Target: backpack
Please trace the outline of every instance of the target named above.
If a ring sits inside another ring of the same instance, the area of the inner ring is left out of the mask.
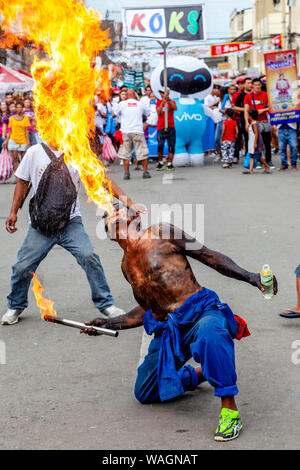
[[[42,176],[35,195],[31,199],[29,205],[29,211],[32,227],[46,236],[55,236],[64,228],[69,221],[72,208],[77,198],[77,192],[68,169],[64,161],[63,153],[58,159],[46,144],[41,144],[51,161]]]

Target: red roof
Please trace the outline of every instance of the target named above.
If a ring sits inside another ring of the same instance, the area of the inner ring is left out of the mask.
[[[1,64],[0,67],[0,92],[13,91],[28,91],[32,89],[34,83],[33,79],[24,74],[17,71],[13,69],[7,67]]]

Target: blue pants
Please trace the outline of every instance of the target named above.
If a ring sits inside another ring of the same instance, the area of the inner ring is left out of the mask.
[[[287,144],[290,148],[291,158],[291,164],[295,166],[297,165],[298,152],[297,131],[296,129],[288,128],[289,129],[282,128],[278,128],[278,135],[279,149],[281,160],[282,166],[288,166],[287,155]]]
[[[221,137],[223,125],[223,121],[216,123],[215,136],[215,140],[218,147],[218,150],[221,151]]]
[[[68,250],[76,259],[78,263],[84,270],[91,288],[93,302],[100,311],[110,306],[114,303],[99,257],[94,251],[89,238],[83,227],[81,217],[73,217],[63,230],[60,235],[53,237],[47,237],[42,234],[30,226],[26,237],[18,254],[17,263],[12,267],[11,292],[7,297],[9,309],[25,309],[28,305],[28,291],[32,278],[31,272],[35,272],[41,262],[56,244]]]
[[[201,364],[202,372],[206,380],[214,387],[216,396],[234,396],[239,392],[236,383],[237,378],[236,374],[235,365],[234,344],[227,320],[220,311],[213,310],[203,313],[200,319],[188,330],[181,330],[182,348],[185,359],[185,363],[179,363],[175,366],[179,372],[184,390],[186,391],[195,389],[198,383],[198,377],[194,368],[189,365],[183,365],[192,357],[197,362]],[[160,401],[157,378],[157,371],[158,359],[161,341],[161,336],[156,336],[150,343],[149,350],[143,362],[139,367],[135,386],[135,396],[137,400],[144,404],[149,404],[155,402]]]

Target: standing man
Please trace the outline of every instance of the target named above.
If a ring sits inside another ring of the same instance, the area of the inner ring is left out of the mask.
[[[248,133],[246,130],[245,118],[244,113],[244,100],[247,94],[252,92],[252,78],[243,78],[238,80],[239,91],[233,95],[232,104],[233,110],[235,111],[238,125],[238,135],[236,141],[234,157],[233,163],[238,163],[242,139],[244,140],[245,152],[245,156],[248,151]]]
[[[214,85],[212,90],[210,94],[204,98],[204,105],[212,111],[216,110],[217,109],[220,102],[220,89],[219,85]],[[216,149],[212,151],[208,151],[209,156],[214,158],[214,159],[218,158],[216,151],[221,157],[221,151],[219,154],[219,149],[214,148]],[[216,132],[217,122],[215,122],[215,134],[216,136]],[[215,148],[216,146],[216,141],[215,143]]]
[[[141,97],[140,102],[144,104],[146,107],[150,107],[150,103],[151,99],[150,98],[152,91],[150,84],[145,87],[145,91],[146,93],[145,95]]]
[[[220,100],[220,90],[218,85],[214,85],[212,90],[210,94],[209,95],[205,97],[204,102],[205,106],[206,106],[213,110],[214,109],[216,108]]]
[[[91,290],[93,303],[103,317],[112,317],[122,314],[123,310],[115,306],[99,257],[95,252],[83,225],[79,208],[79,199],[75,192],[75,200],[70,213],[69,220],[57,235],[48,236],[33,228],[31,223],[26,237],[18,254],[17,263],[12,267],[11,291],[7,297],[8,310],[2,317],[1,324],[10,325],[17,323],[20,315],[28,305],[28,291],[32,277],[31,273],[35,272],[41,262],[55,245],[63,247],[73,255],[78,263],[85,271]],[[30,147],[25,154],[16,172],[17,182],[10,214],[6,221],[6,230],[11,234],[16,232],[17,213],[23,202],[30,182],[35,195],[43,174],[51,161],[62,156],[63,152],[58,151],[55,147],[43,143]],[[136,204],[119,188],[117,184],[110,180],[113,195],[127,205],[135,210],[145,212],[145,208]],[[70,173],[71,179],[68,185],[78,187],[80,181],[78,173],[68,166],[66,170]],[[58,177],[56,187],[51,190],[58,193],[64,189],[60,187],[60,178]]]
[[[155,170],[159,171],[164,168],[163,157],[163,153],[165,141],[167,139],[168,145],[167,170],[174,170],[173,161],[175,151],[176,137],[175,125],[174,116],[174,111],[178,110],[175,101],[171,100],[169,95],[170,93],[170,89],[165,90],[161,89],[159,92],[161,96],[161,99],[157,101],[156,107],[158,116],[157,132],[158,144],[158,164]],[[165,126],[165,115],[166,109],[168,112],[168,126],[166,130]]]
[[[261,79],[257,78],[252,81],[253,87],[253,91],[247,94],[244,100],[244,106],[245,120],[246,130],[248,133],[249,127],[249,109],[256,109],[258,112],[258,120],[259,129],[261,133],[264,143],[265,147],[265,158],[268,165],[271,169],[275,168],[272,162],[271,157],[271,149],[272,127],[269,121],[268,112],[269,108],[268,101],[268,96],[267,92],[262,90],[262,84]]]
[[[127,99],[117,104],[114,109],[114,113],[118,116],[120,120],[123,143],[120,148],[119,157],[123,160],[124,170],[124,180],[130,180],[129,166],[132,150],[134,146],[137,161],[141,161],[143,172],[143,178],[152,178],[148,171],[148,147],[144,135],[143,116],[148,116],[150,112],[149,108],[147,106],[136,99],[135,91],[132,89],[128,89],[127,95]]]
[[[291,160],[291,167],[293,170],[297,170],[298,151],[297,128],[297,123],[290,123],[286,124],[282,124],[278,126],[278,137],[279,149],[281,160],[281,166],[280,171],[288,169],[287,150],[287,145],[289,145]]]

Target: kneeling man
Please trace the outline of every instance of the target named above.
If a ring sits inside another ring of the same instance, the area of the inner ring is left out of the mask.
[[[125,207],[117,207],[114,213],[106,219],[106,229],[110,238],[116,240],[124,251],[122,266],[123,274],[132,287],[134,296],[138,305],[126,314],[110,319],[97,318],[85,324],[120,330],[138,327],[143,324],[147,333],[154,336],[150,344],[148,353],[138,370],[135,388],[135,397],[143,404],[169,400],[197,387],[200,382],[207,380],[215,391],[215,395],[221,398],[221,412],[214,440],[225,441],[238,437],[242,424],[234,397],[238,392],[233,338],[239,339],[250,334],[244,321],[233,313],[227,304],[221,302],[216,293],[200,285],[196,279],[187,258],[189,256],[214,269],[225,276],[249,283],[263,291],[259,273],[251,273],[241,268],[225,255],[211,250],[173,225],[163,223],[151,226],[143,231],[140,227],[140,218],[134,215]],[[195,368],[185,363],[192,358],[202,366]],[[277,294],[277,283],[274,277],[274,293]],[[90,330],[82,330],[86,333],[95,334]]]

